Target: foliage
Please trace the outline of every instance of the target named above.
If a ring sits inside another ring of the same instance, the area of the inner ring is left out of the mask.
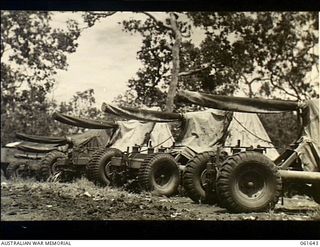
[[[317,65],[319,57],[314,51],[318,40],[318,14],[311,12],[290,12],[226,13],[193,12],[189,14],[195,25],[205,28],[206,36],[201,45],[201,53],[207,63],[211,62],[211,73],[208,77],[207,83],[224,85],[220,93],[227,94],[226,87],[241,90],[249,97],[262,97],[301,100],[319,96],[319,92],[306,75]],[[296,116],[292,112],[279,114],[260,115],[260,119],[274,144],[281,152],[288,145],[296,140],[298,136],[298,122]]]
[[[231,12],[190,12],[188,13],[176,13],[178,25],[183,37],[180,47],[179,62],[180,68],[178,89],[184,88],[191,90],[218,94],[231,95],[237,90],[243,90],[248,97],[263,97],[289,99],[304,99],[314,97],[318,97],[319,93],[306,75],[317,65],[318,56],[314,51],[318,38],[318,25],[317,12],[265,12],[253,13]],[[173,54],[171,48],[176,39],[165,25],[171,24],[168,17],[163,22],[157,21],[148,14],[148,18],[143,21],[139,19],[132,19],[123,21],[124,31],[140,33],[143,38],[141,49],[137,52],[137,58],[142,62],[143,66],[137,73],[135,78],[129,79],[128,84],[129,88],[136,93],[135,102],[149,106],[160,106],[164,108],[165,100],[170,83]],[[205,38],[199,48],[194,45],[189,35],[195,26],[205,30]],[[193,71],[196,73],[184,73]]]
[[[148,106],[160,106],[167,111],[173,111],[173,100],[178,82],[178,75],[180,71],[180,49],[182,42],[182,37],[189,34],[190,28],[188,22],[184,21],[179,18],[181,14],[171,12],[164,15],[167,17],[163,21],[156,18],[154,14],[143,12],[147,17],[144,21],[133,19],[123,21],[123,30],[130,32],[137,32],[143,37],[142,46],[137,54],[137,58],[142,62],[143,66],[137,73],[137,78],[128,80],[128,87],[137,93],[137,101]]]
[[[249,97],[261,97],[301,100],[319,96],[319,92],[306,76],[317,64],[319,56],[314,50],[318,41],[318,14],[314,12],[261,12],[257,13],[225,12],[190,12],[187,19],[181,12],[179,20],[180,30],[185,30],[184,34],[192,32],[194,26],[205,30],[205,38],[199,47],[195,46],[187,34],[181,42],[179,59],[180,68],[178,89],[185,89],[217,94],[232,95],[236,90],[241,90]],[[136,57],[142,62],[143,66],[137,73],[136,78],[128,80],[128,85],[131,91],[135,92],[136,98],[131,97],[129,103],[136,102],[149,106],[164,106],[167,90],[170,83],[170,67],[172,60],[172,50],[168,48],[168,43],[174,42],[174,38],[167,29],[157,23],[153,22],[152,18],[147,18],[144,22],[140,20],[123,21],[125,31],[141,33],[143,40],[142,45]],[[292,142],[297,138],[297,121],[292,113],[285,113],[274,116],[261,116],[263,123],[275,144],[281,149]],[[186,111],[186,106],[179,104],[177,112],[181,106]],[[168,18],[165,23],[169,24]],[[188,71],[193,73],[183,73]]]
[[[277,149],[280,153],[284,151],[287,146],[295,142],[298,138],[300,134],[299,122],[296,115],[292,112],[282,112],[284,113],[270,114],[259,114],[259,117],[273,144]]]
[[[100,110],[94,106],[95,102],[94,89],[88,89],[81,92],[79,91],[68,101],[62,101],[59,105],[55,105],[54,110],[60,113],[83,118],[90,119],[102,119],[105,117]],[[50,133],[57,135],[73,134],[83,130],[83,128],[68,125],[61,123],[57,121],[53,122],[51,119]]]
[[[141,102],[140,104],[138,99],[137,101],[137,95],[136,97],[135,91],[128,89],[130,90],[126,90],[124,94],[121,94],[116,97],[113,101],[112,103],[123,106],[128,107],[140,107],[142,106]]]
[[[1,11],[1,120],[2,126],[1,140],[2,144],[12,140],[15,132],[20,131],[36,134],[46,134],[48,130],[47,127],[51,121],[48,118],[48,111],[54,104],[47,99],[47,95],[50,91],[54,83],[54,76],[58,70],[67,69],[67,54],[75,52],[77,45],[76,41],[80,34],[78,25],[74,20],[69,20],[64,28],[53,28],[51,24],[52,16],[52,12],[32,11]]]
[[[306,76],[318,62],[319,56],[313,51],[318,41],[318,12],[264,12],[252,13],[230,12],[219,13],[201,12],[192,12],[188,14],[195,25],[206,29],[206,37],[201,46],[201,53],[207,62],[211,62],[211,68],[214,72],[208,83],[220,83],[225,86],[230,85],[245,90],[248,97],[259,96],[287,99],[289,98],[299,100],[319,96],[319,92],[310,82]]]

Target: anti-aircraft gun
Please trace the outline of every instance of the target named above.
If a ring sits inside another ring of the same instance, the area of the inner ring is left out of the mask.
[[[46,153],[56,150],[63,150],[63,146],[67,143],[65,138],[30,135],[21,133],[16,133],[16,138],[22,141],[15,142],[6,144],[4,148],[1,148],[1,165],[7,178],[16,177],[34,177],[39,178],[38,173],[40,166],[39,161],[44,157]]]
[[[206,191],[205,197],[212,196],[223,206],[233,212],[241,212],[264,211],[274,208],[282,193],[283,186],[289,183],[302,183],[307,185],[314,200],[319,204],[320,194],[320,163],[319,159],[320,155],[319,130],[319,100],[311,100],[301,104],[294,101],[275,100],[211,95],[207,94],[187,91],[182,91],[178,93],[178,98],[186,102],[195,104],[211,108],[236,112],[259,113],[273,113],[287,111],[298,111],[298,116],[302,116],[303,129],[301,137],[294,143],[287,148],[287,150],[273,160],[254,150],[250,151],[243,151],[231,155],[221,163],[209,156],[203,163],[207,164],[207,169],[213,166],[215,170],[207,180],[213,184],[210,190]],[[191,165],[197,168],[201,166],[200,162],[190,161],[187,165],[187,169]],[[197,174],[191,172],[190,177],[194,180],[198,180]]]
[[[46,154],[41,161],[40,174],[42,179],[58,179],[58,177],[65,179],[69,179],[74,177],[78,177],[85,174],[86,168],[91,155],[93,153],[100,148],[105,147],[109,142],[111,137],[117,126],[113,121],[104,121],[94,120],[70,116],[56,112],[51,116],[59,122],[73,126],[90,129],[83,133],[71,135],[61,138],[61,142],[65,142],[66,146],[64,150],[54,150]]]
[[[88,178],[95,182],[104,185],[125,186],[135,185],[135,179],[138,177],[141,186],[147,190],[169,195],[175,191],[179,184],[179,172],[178,167],[174,159],[170,156],[164,153],[165,148],[171,147],[174,141],[170,129],[166,123],[158,123],[141,119],[128,118],[131,120],[123,121],[116,121],[118,127],[112,138],[109,145],[104,148],[99,150],[92,155],[87,167],[87,174]],[[149,185],[154,183],[155,179],[160,179],[165,180],[165,186],[161,186],[156,187]],[[119,116],[116,112],[108,112],[114,115]],[[144,157],[148,157],[148,161],[144,162]],[[130,161],[130,166],[125,165]],[[153,154],[158,151],[158,154]]]
[[[119,107],[104,103],[101,110],[106,113],[113,114],[119,117],[157,123],[169,123],[176,122],[180,123],[181,127],[180,135],[173,145],[164,149],[160,147],[156,146],[149,147],[148,153],[142,153],[139,151],[148,149],[137,146],[133,147],[132,152],[127,151],[122,153],[123,156],[113,157],[108,165],[108,170],[115,170],[114,174],[110,174],[110,180],[116,180],[113,176],[131,179],[136,178],[139,182],[140,186],[145,190],[155,190],[164,195],[171,195],[176,192],[178,185],[178,181],[176,178],[177,170],[166,168],[166,162],[158,163],[153,161],[154,157],[166,155],[167,158],[175,162],[175,167],[179,167],[181,172],[185,170],[187,162],[199,154],[205,157],[214,156],[218,147],[227,140],[231,140],[228,134],[228,128],[230,131],[230,126],[234,126],[231,116],[228,112],[212,110],[197,112],[190,112],[182,114],[161,112],[143,109],[138,109],[127,107]],[[268,143],[264,143],[260,141],[261,146],[273,147]],[[194,194],[194,200],[199,200],[202,195]],[[247,118],[243,125],[253,121]],[[225,150],[221,155],[220,159],[228,153]],[[243,133],[236,136],[243,140]],[[120,171],[127,176],[119,175]],[[192,189],[193,184],[188,180]],[[233,134],[232,138],[237,138]],[[170,181],[174,181],[174,185]]]

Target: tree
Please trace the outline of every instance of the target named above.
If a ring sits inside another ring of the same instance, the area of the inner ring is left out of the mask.
[[[152,14],[147,12],[143,12],[147,17],[146,21],[136,20],[124,20],[123,23],[125,31],[140,33],[143,37],[142,46],[138,53],[138,58],[143,64],[143,68],[137,72],[137,78],[128,80],[128,87],[137,92],[137,101],[149,106],[157,105],[163,107],[165,104],[165,111],[172,112],[174,109],[174,99],[177,90],[181,85],[181,77],[193,74],[196,70],[199,71],[205,69],[201,67],[193,68],[193,65],[199,64],[200,57],[198,56],[199,52],[192,44],[190,38],[191,26],[185,14],[172,12],[167,13],[165,20],[161,21]],[[190,64],[185,63],[188,60]],[[193,55],[193,59],[189,58]],[[185,70],[192,68],[192,70]]]
[[[55,106],[51,112],[56,111],[60,113],[78,117],[90,119],[104,119],[102,112],[93,105],[96,101],[94,95],[94,89],[88,89],[81,92],[80,91],[76,92],[74,96],[68,101],[63,101],[59,103],[61,104]],[[53,120],[51,120],[50,133],[54,133],[56,135],[65,135],[66,133],[73,134],[79,132],[79,130],[84,128],[72,126],[57,122],[53,124]]]
[[[196,26],[200,26],[206,30],[206,36],[201,45],[201,51],[207,62],[212,62],[211,67],[212,73],[208,82],[214,84],[222,82],[224,86],[230,85],[236,89],[242,89],[248,97],[262,97],[301,100],[319,96],[319,91],[308,79],[307,75],[313,68],[318,66],[318,55],[313,51],[318,41],[318,13],[308,12],[290,12],[228,13],[193,12],[188,14]],[[282,151],[284,147],[296,140],[298,136],[297,116],[290,112],[281,114],[261,114],[260,118],[274,144]]]
[[[312,51],[317,43],[318,35],[317,31],[318,27],[317,13],[313,12],[261,12],[257,13],[229,12],[208,12],[162,13],[162,20],[157,19],[154,13],[143,12],[147,19],[137,18],[123,21],[124,31],[140,33],[143,38],[141,49],[137,52],[137,58],[142,62],[143,66],[137,73],[136,77],[128,81],[129,89],[135,91],[136,98],[134,102],[138,104],[164,106],[170,112],[173,108],[173,98],[177,89],[182,88],[204,92],[229,95],[240,89],[245,90],[245,94],[250,97],[259,96],[285,99],[289,98],[298,100],[318,96],[316,88],[307,80],[306,75],[317,65],[318,55]],[[190,36],[194,26],[199,27],[206,31],[206,36],[200,47],[195,47]],[[91,25],[100,18],[110,16],[116,12],[95,13],[89,18]]]
[[[319,92],[305,76],[317,65],[319,56],[313,50],[318,42],[318,12],[270,12],[248,13],[234,12],[226,13],[192,12],[188,14],[192,19],[195,25],[206,29],[206,37],[201,46],[201,52],[206,60],[211,60],[211,68],[214,72],[211,83],[215,83],[219,80],[225,85],[232,83],[238,88],[242,86],[247,88],[246,94],[250,97],[257,96],[263,96],[276,98],[300,100],[319,96]]]
[[[279,153],[282,153],[289,145],[293,143],[299,138],[299,134],[300,130],[298,129],[299,125],[297,120],[297,116],[292,112],[282,112],[284,113],[270,114],[259,114],[259,117],[271,140],[273,144],[277,149]]]
[[[210,71],[210,64],[203,63],[204,58],[201,54],[199,49],[192,44],[191,36],[192,28],[192,22],[185,13],[170,12],[161,14],[160,18],[155,13],[141,12],[133,19],[123,21],[123,30],[132,33],[138,33],[143,37],[141,49],[137,52],[137,58],[142,62],[143,66],[137,73],[135,78],[129,79],[128,83],[129,91],[115,100],[123,103],[124,99],[130,100],[130,104],[152,106],[159,106],[168,112],[173,111],[174,107],[174,99],[177,89],[181,88],[196,89],[202,88],[203,83],[196,74],[201,73],[209,92],[214,91],[221,83],[216,84],[211,84],[206,81],[210,79],[208,75]],[[88,24],[88,26],[93,26],[97,20],[111,16],[117,12],[89,12],[84,14],[84,19]],[[233,93],[234,87],[229,87],[229,91]],[[133,90],[136,98],[132,100]],[[144,15],[147,18],[140,18]]]
[[[1,117],[5,119],[2,127],[2,143],[12,140],[15,131],[22,131],[31,132],[34,134],[46,134],[48,130],[46,126],[49,122],[47,113],[52,104],[46,97],[52,88],[54,81],[54,76],[58,70],[64,70],[68,67],[66,54],[75,52],[77,47],[76,41],[80,34],[78,24],[73,20],[67,21],[66,25],[59,28],[53,28],[51,22],[53,13],[40,11],[1,11]]]

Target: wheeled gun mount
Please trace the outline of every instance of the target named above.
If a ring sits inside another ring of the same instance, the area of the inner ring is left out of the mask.
[[[302,111],[302,115],[307,116],[303,118],[304,133],[305,137],[297,141],[297,143],[293,144],[294,148],[289,148],[274,161],[277,166],[283,179],[309,182],[320,181],[320,176],[312,171],[288,170],[297,160],[301,160],[302,165],[305,165],[307,161],[312,164],[316,171],[320,171],[319,156],[320,158],[319,143],[319,128],[315,126],[319,126],[319,101],[315,100],[310,100],[301,104],[297,101],[283,100],[275,100],[255,98],[251,98],[227,96],[213,95],[184,90],[177,93],[177,98],[181,101],[188,103],[192,103],[206,107],[223,110],[239,112],[258,113],[274,113],[286,111]],[[304,149],[309,149],[306,161],[298,155]],[[309,116],[311,112],[312,117]]]

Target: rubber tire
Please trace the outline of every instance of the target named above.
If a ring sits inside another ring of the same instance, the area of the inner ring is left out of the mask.
[[[187,195],[190,198],[196,203],[203,203],[214,204],[217,200],[215,190],[210,193],[206,192],[201,183],[201,174],[207,169],[207,164],[211,158],[211,157],[215,156],[215,152],[205,152],[198,154],[191,159],[186,165],[185,170],[183,174],[183,185]],[[216,179],[214,178],[214,184]]]
[[[316,183],[312,184],[312,197],[316,203],[320,204],[320,182],[318,183]]]
[[[180,181],[180,175],[178,165],[175,159],[170,154],[160,153],[152,154],[147,157],[143,162],[138,172],[138,180],[142,190],[149,191],[157,195],[171,196],[177,192]],[[160,167],[165,167],[170,170],[170,177],[168,181],[165,185],[161,186],[156,182],[154,176],[157,171]]]
[[[58,158],[62,158],[66,159],[67,158],[66,154],[63,153],[58,151],[53,151],[48,153],[47,153],[41,161],[38,178],[38,180],[43,181],[47,181],[53,174],[54,176],[52,169],[52,165],[56,162]]]
[[[232,212],[238,213],[243,212],[256,212],[267,211],[274,208],[280,197],[282,186],[281,178],[276,166],[270,159],[260,153],[247,151],[235,154],[226,159],[221,166],[218,172],[217,181],[217,192],[222,205]],[[263,174],[261,178],[264,180],[262,196],[258,196],[258,198],[252,199],[242,195],[244,194],[239,190],[239,186],[237,178],[239,178],[241,173],[249,171],[254,171],[257,173]]]
[[[110,185],[110,179],[106,176],[105,171],[105,165],[110,161],[112,157],[119,155],[121,155],[121,151],[117,149],[113,148],[108,148],[110,149],[100,149],[93,153],[90,159],[86,168],[86,174],[88,179],[98,185],[105,186]]]

